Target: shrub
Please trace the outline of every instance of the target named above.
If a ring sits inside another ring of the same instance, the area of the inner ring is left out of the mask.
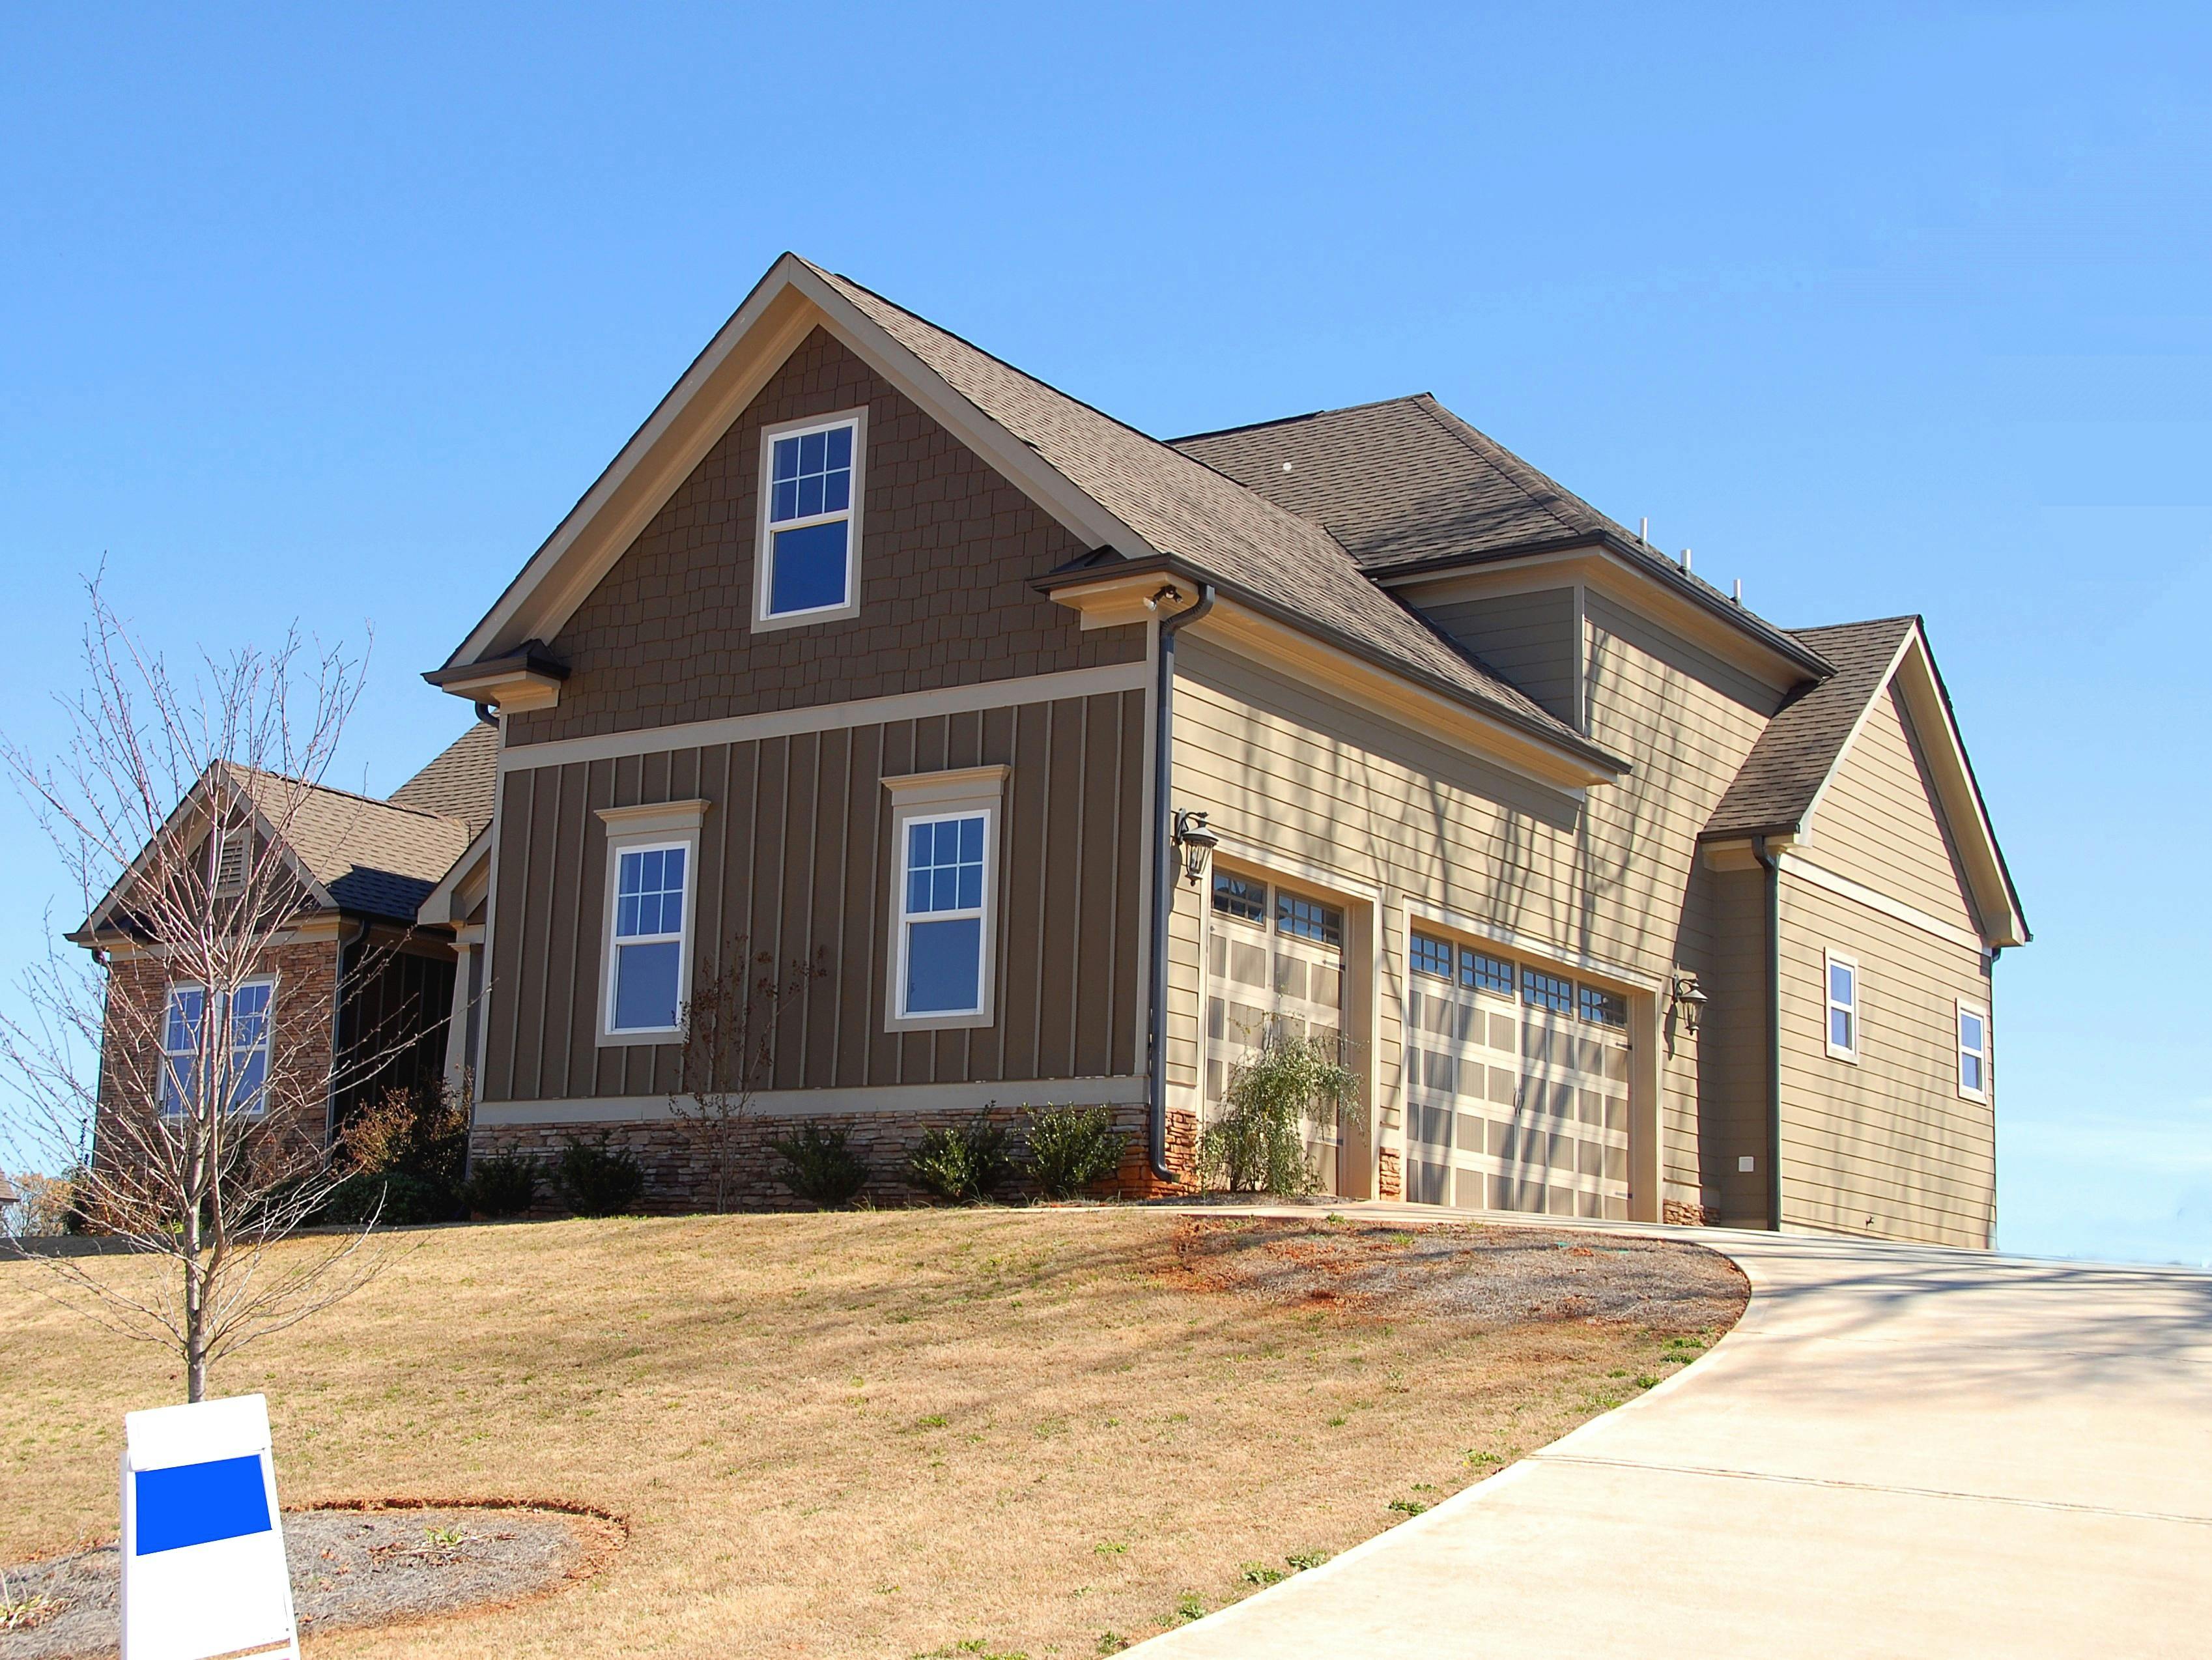
[[[1040,1190],[1048,1198],[1066,1199],[1118,1170],[1127,1137],[1113,1128],[1111,1110],[1105,1107],[1048,1107],[1026,1110],[1028,1148],[1032,1171]]]
[[[952,1202],[969,1203],[980,1201],[1012,1174],[1012,1160],[1007,1150],[1008,1132],[991,1122],[988,1104],[964,1128],[936,1128],[926,1133],[909,1158],[909,1172],[916,1183],[936,1196]]]
[[[869,1174],[865,1160],[848,1147],[847,1134],[841,1129],[825,1129],[809,1122],[769,1144],[784,1164],[780,1179],[793,1195],[823,1208],[833,1208],[852,1201],[864,1189]]]
[[[1206,1185],[1226,1187],[1230,1191],[1291,1195],[1310,1193],[1319,1187],[1319,1176],[1305,1148],[1304,1127],[1310,1119],[1329,1122],[1352,1080],[1334,1040],[1297,1034],[1277,1023],[1264,1031],[1258,1050],[1234,1069],[1225,1094],[1225,1112],[1201,1134],[1199,1156],[1200,1179]]]
[[[466,1098],[438,1079],[420,1085],[391,1089],[356,1112],[342,1128],[339,1138],[348,1161],[356,1171],[371,1173],[398,1172],[428,1180],[458,1195],[467,1156],[470,1111]]]
[[[567,1137],[553,1167],[552,1185],[564,1203],[577,1215],[589,1217],[610,1216],[634,1212],[644,1189],[643,1171],[636,1157],[628,1150],[610,1146],[608,1134],[605,1131],[591,1143],[574,1136]]]
[[[403,1171],[386,1172],[357,1172],[341,1181],[309,1219],[313,1224],[362,1225],[374,1219],[384,1225],[410,1225],[464,1219],[466,1210],[454,1190],[439,1181]]]
[[[526,1213],[534,1203],[539,1183],[538,1160],[520,1152],[490,1154],[475,1160],[465,1190],[471,1207],[476,1212],[488,1217],[507,1217]]]

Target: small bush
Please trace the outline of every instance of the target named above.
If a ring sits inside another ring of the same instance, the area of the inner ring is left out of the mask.
[[[383,1225],[412,1225],[460,1219],[465,1216],[465,1204],[451,1187],[433,1179],[402,1171],[357,1172],[338,1183],[309,1219],[317,1224],[364,1225],[373,1219]]]
[[[526,1154],[514,1152],[487,1155],[474,1161],[465,1190],[468,1202],[475,1212],[493,1219],[526,1213],[535,1201],[540,1179],[538,1161]]]
[[[842,1206],[860,1195],[870,1175],[865,1159],[849,1148],[847,1134],[842,1129],[823,1128],[809,1122],[769,1145],[784,1165],[779,1179],[793,1195],[826,1209]]]
[[[1026,1110],[1028,1150],[1034,1176],[1042,1194],[1051,1199],[1066,1199],[1117,1171],[1127,1137],[1113,1128],[1111,1111],[1106,1107],[1048,1107]]]
[[[1306,1122],[1332,1122],[1352,1080],[1333,1040],[1304,1036],[1275,1024],[1265,1031],[1256,1053],[1235,1068],[1227,1088],[1224,1115],[1204,1129],[1199,1146],[1200,1175],[1204,1184],[1230,1190],[1293,1195],[1314,1192],[1320,1182],[1304,1142]]]
[[[644,1189],[643,1170],[635,1156],[628,1150],[610,1146],[608,1134],[603,1131],[596,1140],[588,1142],[574,1136],[567,1137],[554,1165],[551,1180],[556,1191],[572,1213],[585,1217],[611,1216],[635,1212]]]
[[[988,1105],[964,1128],[940,1128],[927,1131],[909,1158],[909,1171],[916,1184],[943,1200],[960,1203],[979,1202],[1012,1174],[1012,1160],[1007,1150],[1008,1132],[991,1122]]]

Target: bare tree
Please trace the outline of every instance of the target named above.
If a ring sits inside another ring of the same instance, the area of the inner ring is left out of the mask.
[[[714,1209],[719,1213],[726,1208],[730,1181],[743,1128],[757,1091],[773,1073],[777,1039],[783,1008],[829,971],[823,963],[794,957],[779,969],[772,952],[750,952],[748,941],[741,937],[726,944],[714,970],[696,983],[684,1010],[678,1089],[669,1095],[671,1116],[689,1140],[705,1155],[714,1178]]]
[[[118,1334],[171,1347],[182,1360],[190,1401],[205,1398],[210,1367],[251,1342],[328,1309],[375,1273],[381,1253],[362,1250],[369,1226],[274,1251],[313,1215],[346,1172],[331,1158],[328,1114],[345,1067],[372,1068],[387,1057],[373,1041],[338,1057],[333,984],[268,975],[306,911],[321,907],[315,884],[291,850],[362,687],[362,665],[335,651],[310,651],[294,629],[276,648],[208,659],[186,684],[134,642],[93,581],[82,691],[61,698],[69,736],[50,761],[8,742],[0,757],[56,848],[89,918],[79,952],[54,943],[23,981],[22,1012],[0,1015],[0,1132],[71,1179],[71,1201],[88,1227],[167,1260],[167,1271],[146,1276],[69,1256],[44,1256],[58,1299]]]

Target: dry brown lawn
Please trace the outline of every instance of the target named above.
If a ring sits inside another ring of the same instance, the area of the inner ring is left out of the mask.
[[[419,1233],[369,1289],[315,1323],[246,1352],[215,1380],[218,1392],[269,1394],[287,1505],[380,1498],[550,1500],[603,1509],[628,1524],[629,1542],[595,1579],[520,1608],[313,1640],[317,1657],[701,1655],[1097,1654],[1249,1593],[1267,1579],[1366,1538],[1617,1403],[1692,1357],[1741,1308],[1741,1281],[1720,1259],[1689,1248],[1573,1235],[1500,1256],[1506,1231],[1458,1230],[1458,1244],[1353,1221],[1256,1224],[1131,1210],[931,1212],[616,1220],[447,1229]],[[118,1343],[39,1297],[37,1265],[0,1262],[0,1561],[20,1561],[113,1529],[121,1412],[177,1398],[176,1370],[155,1350]],[[1420,1285],[1401,1301],[1389,1294],[1394,1253]],[[1492,1292],[1531,1270],[1518,1305]],[[107,1272],[145,1273],[147,1263],[110,1258]]]

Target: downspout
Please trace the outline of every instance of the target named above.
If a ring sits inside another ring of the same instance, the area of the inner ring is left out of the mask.
[[[331,1034],[331,1061],[326,1093],[325,1151],[336,1143],[338,1128],[337,1119],[343,1021],[349,952],[362,942],[369,932],[369,923],[364,919],[357,921],[351,939],[345,938],[343,921],[338,936],[335,966]]]
[[[1778,1233],[1782,1226],[1781,1146],[1780,974],[1779,908],[1780,897],[1780,868],[1778,857],[1770,851],[1766,836],[1754,837],[1753,853],[1765,872],[1765,1030],[1766,1066],[1766,1152],[1768,1176],[1768,1228]]]
[[[1166,1084],[1164,1065],[1164,1012],[1168,987],[1168,946],[1176,875],[1170,858],[1172,700],[1174,652],[1176,635],[1182,627],[1203,618],[1215,605],[1217,592],[1212,583],[1200,583],[1196,604],[1158,623],[1154,745],[1154,830],[1152,850],[1151,988],[1148,1001],[1148,1079],[1149,1162],[1155,1178],[1178,1186],[1184,1179],[1166,1163]]]

